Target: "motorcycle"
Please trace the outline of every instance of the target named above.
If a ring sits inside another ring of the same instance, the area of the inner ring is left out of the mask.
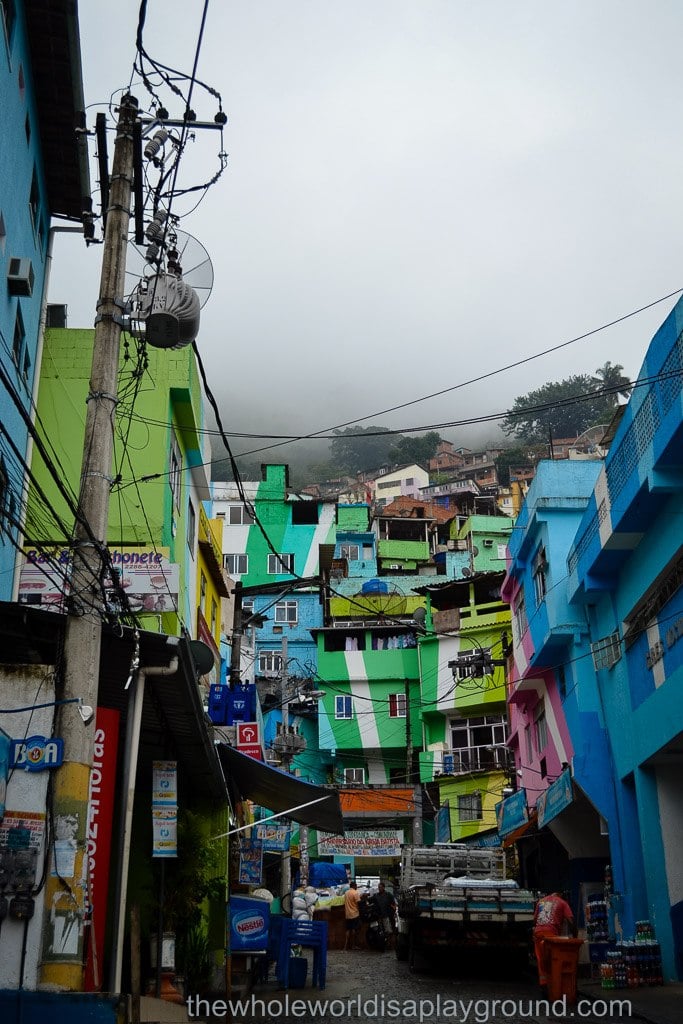
[[[387,947],[387,935],[385,930],[381,913],[374,894],[362,899],[360,906],[360,916],[366,927],[366,940],[368,948],[381,952],[385,951]]]

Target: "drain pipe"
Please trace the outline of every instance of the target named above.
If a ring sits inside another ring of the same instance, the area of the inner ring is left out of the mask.
[[[147,666],[136,671],[134,685],[130,691],[126,727],[124,757],[124,790],[125,800],[119,840],[119,865],[116,881],[116,894],[114,918],[114,940],[109,989],[110,993],[120,993],[121,985],[126,915],[126,908],[133,811],[146,677],[161,677],[173,675],[178,671],[179,660],[177,654],[167,666]]]

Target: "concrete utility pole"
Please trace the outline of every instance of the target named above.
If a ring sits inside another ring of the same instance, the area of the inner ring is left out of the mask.
[[[125,95],[120,105],[105,235],[87,411],[79,499],[80,512],[89,529],[80,522],[75,523],[73,562],[70,583],[70,611],[66,626],[62,699],[80,698],[82,705],[97,709],[100,662],[102,612],[104,605],[102,581],[108,524],[120,342],[133,172],[133,129],[139,105],[131,95]],[[80,704],[73,703],[61,705],[55,734],[64,738],[65,761],[55,774],[53,804],[54,838],[46,887],[40,986],[65,991],[83,991],[83,941],[87,890],[86,837],[90,778],[93,759],[94,721],[87,725]]]

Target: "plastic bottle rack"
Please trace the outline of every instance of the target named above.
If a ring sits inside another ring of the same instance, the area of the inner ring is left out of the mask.
[[[630,988],[663,984],[661,955],[659,943],[653,938],[642,938],[635,941],[616,943],[614,950],[606,953],[606,961],[600,964],[600,979],[602,989]],[[648,928],[636,933],[652,935],[652,930],[648,923]]]

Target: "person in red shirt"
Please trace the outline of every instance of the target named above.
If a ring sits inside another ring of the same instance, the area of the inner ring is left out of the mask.
[[[573,913],[568,903],[559,893],[555,892],[539,899],[535,907],[533,932],[534,950],[538,968],[539,986],[546,988],[550,971],[550,946],[544,939],[553,936],[559,936],[563,931],[565,922],[572,935],[576,936],[576,926]]]

